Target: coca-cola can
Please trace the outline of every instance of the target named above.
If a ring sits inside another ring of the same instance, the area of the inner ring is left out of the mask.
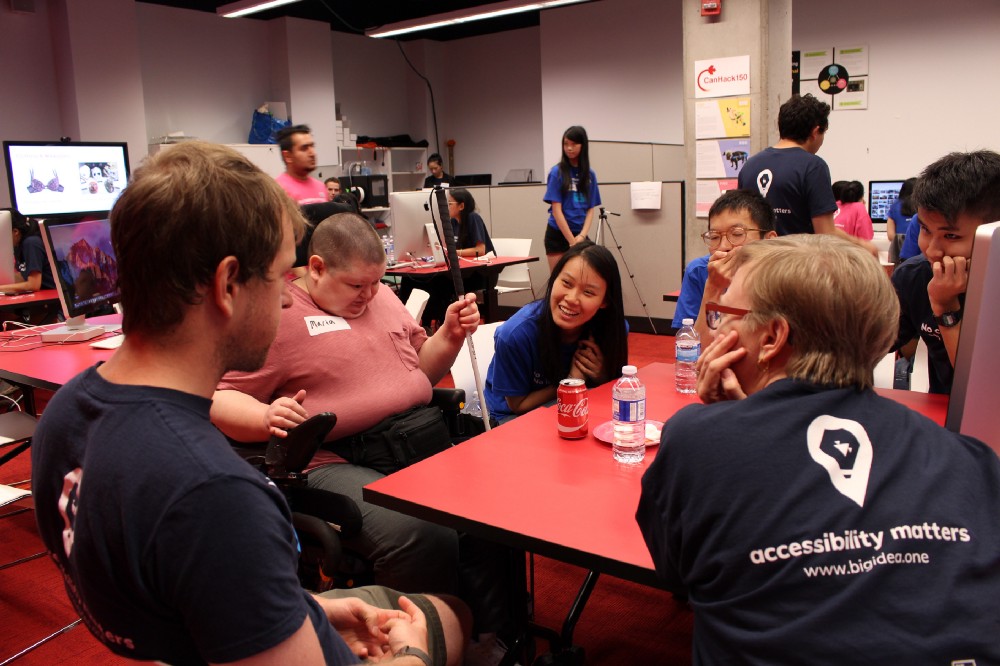
[[[579,439],[585,437],[588,432],[589,408],[587,390],[584,379],[568,378],[560,381],[557,391],[557,417],[558,433],[562,438],[571,439]]]

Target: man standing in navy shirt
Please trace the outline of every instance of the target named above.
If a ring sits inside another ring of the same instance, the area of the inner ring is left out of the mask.
[[[739,188],[759,191],[772,206],[774,210],[778,235],[801,233],[817,233],[838,235],[860,245],[877,256],[877,250],[872,243],[846,234],[834,226],[834,214],[837,209],[829,168],[825,161],[816,154],[822,146],[829,126],[830,105],[808,94],[804,96],[795,95],[780,107],[778,121],[780,139],[775,146],[767,148],[751,157],[739,172]]]

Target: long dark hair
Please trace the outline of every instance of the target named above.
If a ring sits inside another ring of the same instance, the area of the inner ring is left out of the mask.
[[[589,200],[591,182],[590,175],[589,152],[589,140],[586,130],[581,126],[572,126],[564,132],[562,140],[568,139],[574,143],[582,144],[578,162],[579,177],[578,184],[578,191]],[[561,191],[564,196],[569,190],[571,183],[571,170],[572,166],[563,149],[561,140],[560,145],[561,160],[559,164],[561,179]]]
[[[567,368],[563,367],[560,351],[560,330],[553,321],[550,310],[550,303],[553,286],[567,263],[578,256],[606,282],[606,307],[599,310],[585,326],[581,334],[581,340],[591,334],[603,353],[604,361],[603,375],[610,378],[621,377],[621,368],[628,360],[628,348],[621,281],[617,263],[609,250],[590,241],[585,240],[570,247],[555,266],[548,281],[539,319],[538,338],[539,357],[545,375],[554,385],[566,376]]]
[[[457,203],[463,205],[458,217],[459,225],[457,246],[460,250],[475,246],[471,241],[471,226],[469,223],[469,217],[475,211],[476,205],[474,197],[467,189],[461,188],[449,188],[448,193]]]
[[[913,192],[917,181],[917,177],[912,177],[905,180],[902,186],[898,196],[901,203],[901,213],[906,217],[912,217],[916,212],[916,207],[912,201]]]

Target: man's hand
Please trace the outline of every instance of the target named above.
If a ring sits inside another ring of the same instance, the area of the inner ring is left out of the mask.
[[[443,326],[448,336],[454,339],[464,339],[467,333],[472,334],[479,326],[480,316],[474,293],[467,293],[465,297],[451,304],[447,309]]]
[[[717,293],[721,293],[728,289],[731,283],[735,271],[733,267],[735,258],[741,247],[735,247],[728,251],[718,250],[712,253],[707,265],[708,275],[706,284],[711,286]]]
[[[738,400],[747,397],[731,367],[746,356],[746,349],[742,347],[734,348],[739,338],[737,331],[730,331],[714,339],[703,351],[697,363],[698,380],[697,385],[697,392],[702,402],[708,404],[728,400]]]
[[[407,646],[415,647],[424,651],[428,651],[427,631],[426,618],[420,608],[406,597],[402,595],[399,599],[399,605],[406,615],[402,618],[398,617],[392,618],[381,625],[380,629],[388,635],[388,641],[389,649],[393,654]]]
[[[407,613],[399,610],[378,608],[355,598],[330,599],[313,595],[323,609],[330,623],[351,649],[359,658],[378,660],[392,653],[390,649],[391,641],[388,631],[383,628],[393,621],[411,622],[411,616]],[[426,650],[426,626],[423,643],[408,643]]]
[[[960,306],[959,295],[967,291],[970,263],[967,258],[944,256],[940,261],[932,262],[932,276],[927,288],[928,296],[931,307],[935,315],[939,316],[945,312],[958,310]]]
[[[309,416],[308,412],[302,405],[306,396],[306,390],[300,390],[292,398],[280,397],[270,404],[265,413],[264,422],[269,434],[281,437],[287,437],[287,429],[292,428],[305,421]]]

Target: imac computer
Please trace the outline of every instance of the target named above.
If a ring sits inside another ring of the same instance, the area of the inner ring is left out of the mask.
[[[40,228],[66,321],[65,325],[42,333],[42,342],[73,342],[89,340],[106,332],[104,327],[86,325],[85,315],[111,308],[119,299],[117,263],[111,241],[110,224],[108,219],[85,221],[53,218],[41,221]]]
[[[869,209],[869,214],[872,220],[884,222],[888,217],[888,211],[893,202],[898,198],[899,192],[903,184],[904,180],[878,181],[874,180],[869,182],[869,195],[868,199]]]
[[[94,213],[107,213],[127,184],[129,176],[127,143],[3,141],[6,169],[12,205],[23,215],[36,218]]]
[[[440,246],[437,237],[429,238],[426,225],[436,222],[437,202],[433,191],[416,191],[414,192],[395,192],[390,195],[390,229],[393,236],[395,255],[398,262],[437,263],[434,245]],[[431,210],[432,205],[435,213],[432,217]]]
[[[15,258],[13,250],[12,229],[12,213],[8,210],[0,210],[0,284],[10,284],[22,281],[22,277],[15,264]]]
[[[954,373],[945,426],[950,430],[981,439],[1000,455],[1000,421],[997,417],[997,406],[1000,402],[1000,355],[996,351],[1000,341],[1000,307],[996,307],[1000,300],[1000,221],[979,226],[975,236]]]

